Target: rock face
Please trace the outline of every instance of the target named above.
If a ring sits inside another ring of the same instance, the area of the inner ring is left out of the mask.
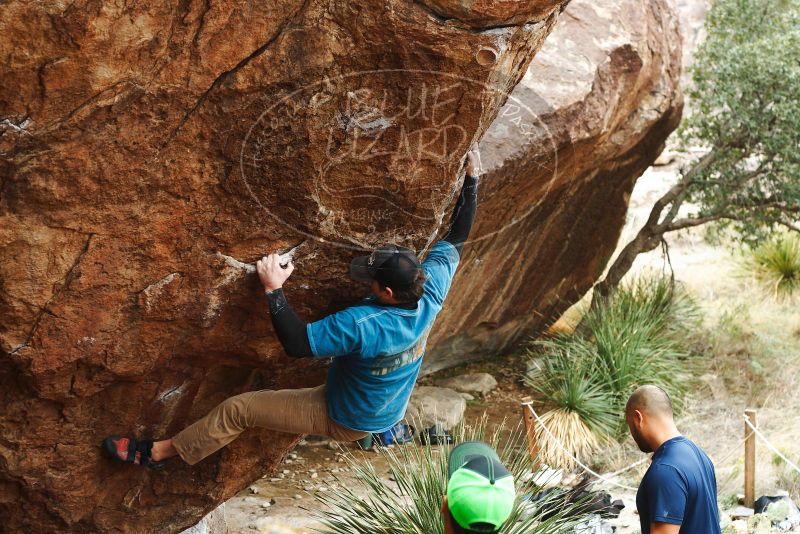
[[[456,376],[441,380],[437,382],[439,386],[452,389],[459,392],[484,396],[493,390],[498,385],[496,380],[490,373],[475,373]]]
[[[227,396],[250,388],[307,386],[321,383],[325,367],[319,362],[291,362],[284,356],[270,326],[250,264],[266,252],[296,248],[296,271],[286,291],[303,316],[314,319],[352,302],[364,289],[346,279],[346,262],[359,250],[392,240],[424,251],[436,236],[459,188],[458,172],[468,147],[485,133],[552,27],[565,0],[478,0],[469,7],[446,0],[334,2],[314,0],[113,3],[89,2],[53,3],[13,0],[0,4],[0,406],[0,523],[11,532],[174,532],[194,524],[212,508],[277,463],[297,437],[255,430],[194,468],[175,462],[159,473],[121,468],[100,457],[99,442],[107,434],[133,432],[141,436],[168,437]]]
[[[466,407],[466,401],[458,391],[449,388],[430,386],[417,386],[412,394],[405,417],[420,433],[437,423],[449,430],[456,426],[463,418]]]
[[[0,406],[0,522],[11,532],[170,532],[186,528],[278,461],[297,437],[255,430],[192,469],[175,461],[159,473],[116,467],[100,457],[98,442],[110,432],[167,437],[231,394],[252,388],[309,386],[321,383],[325,368],[317,362],[288,362],[274,337],[249,264],[266,252],[296,247],[296,271],[286,291],[304,318],[314,319],[350,303],[363,290],[346,279],[346,263],[358,250],[391,240],[425,251],[441,228],[458,188],[458,170],[468,146],[481,136],[485,167],[478,220],[450,296],[429,342],[428,370],[503,350],[543,328],[593,283],[615,246],[633,181],[652,160],[680,116],[680,40],[674,15],[664,0],[574,0],[536,60],[529,65],[565,2],[549,0],[452,2],[447,0],[336,2],[281,0],[274,2],[154,2],[135,6],[85,2],[33,3],[14,0],[0,4]]]
[[[505,351],[549,326],[567,307],[578,300],[598,278],[614,250],[625,219],[628,198],[636,179],[655,160],[666,138],[680,120],[683,102],[679,84],[681,69],[681,38],[676,15],[667,0],[573,0],[480,145],[486,174],[482,181],[477,220],[450,295],[430,339],[424,373]]]

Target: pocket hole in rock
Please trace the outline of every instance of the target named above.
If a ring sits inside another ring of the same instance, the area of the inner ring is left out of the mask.
[[[495,64],[497,60],[498,54],[496,50],[489,48],[481,48],[476,54],[475,58],[478,64],[482,66],[490,66]]]

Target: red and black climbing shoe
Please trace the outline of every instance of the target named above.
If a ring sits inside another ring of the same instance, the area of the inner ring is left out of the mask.
[[[116,461],[123,463],[140,465],[149,469],[156,470],[160,469],[164,466],[164,462],[157,462],[152,459],[151,452],[153,444],[153,440],[136,440],[132,438],[117,436],[110,436],[103,441],[102,448],[106,455]]]

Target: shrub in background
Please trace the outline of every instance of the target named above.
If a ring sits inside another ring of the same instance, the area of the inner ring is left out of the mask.
[[[796,498],[800,493],[800,475],[779,456],[773,453],[771,461],[775,473],[777,486],[783,490],[788,492],[790,496]],[[792,452],[784,449],[780,451],[786,456],[790,458],[793,456]]]
[[[694,331],[700,320],[697,308],[686,293],[676,288],[670,278],[645,276],[622,286],[608,298],[588,310],[578,328],[574,332],[535,342],[528,352],[540,362],[524,379],[536,393],[540,403],[556,413],[548,417],[554,424],[547,427],[554,435],[559,431],[558,424],[569,424],[577,431],[564,443],[575,456],[587,458],[603,439],[622,439],[627,433],[623,412],[628,397],[638,385],[652,383],[661,386],[671,395],[677,411],[681,408],[686,391],[687,367],[690,354],[688,334]],[[556,466],[570,467],[572,462],[563,454],[556,458],[549,458]],[[555,450],[559,447],[544,445],[546,450]],[[581,430],[578,420],[588,432]]]
[[[756,278],[768,284],[774,292],[776,297],[790,295],[800,288],[800,238],[793,234],[783,234],[774,237],[753,249],[747,261],[748,266]]]

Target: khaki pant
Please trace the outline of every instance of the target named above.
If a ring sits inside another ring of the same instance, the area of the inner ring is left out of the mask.
[[[229,398],[221,403],[203,418],[186,428],[173,438],[173,445],[183,460],[193,465],[236,439],[246,428],[259,427],[292,434],[310,434],[326,436],[338,441],[355,441],[364,437],[367,433],[349,429],[331,420],[328,416],[324,385],[318,387],[292,390],[265,390],[245,393]]]

